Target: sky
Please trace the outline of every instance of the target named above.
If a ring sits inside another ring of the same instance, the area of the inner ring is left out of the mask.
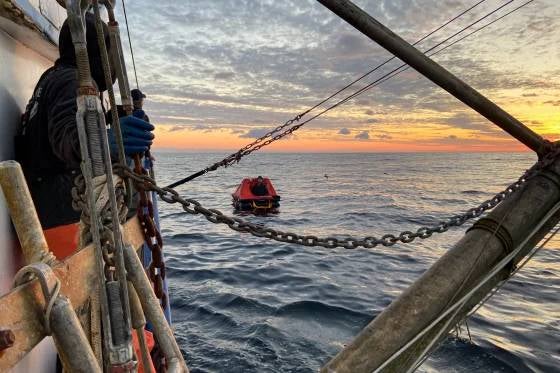
[[[235,150],[308,109],[392,55],[314,0],[213,0],[165,1],[135,0],[126,2],[129,24],[140,88],[146,94],[145,109],[156,127],[155,148],[160,150],[217,151]],[[263,150],[281,152],[523,151],[528,149],[496,126],[415,71],[410,69],[303,126],[291,135],[268,146]],[[434,56],[434,60],[482,93],[539,134],[551,141],[560,139],[560,0],[535,0],[520,10]],[[475,4],[480,0],[361,0],[354,3],[406,40],[412,43]],[[487,0],[418,45],[419,50],[426,50],[505,3],[501,10],[454,38],[450,42],[523,4],[527,0]],[[395,59],[365,80],[327,103],[332,104],[397,67],[402,61]],[[117,2],[131,85],[135,85],[121,3]]]

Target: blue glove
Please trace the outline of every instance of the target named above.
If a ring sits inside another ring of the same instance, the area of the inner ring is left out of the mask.
[[[128,156],[140,153],[143,153],[149,149],[152,144],[154,137],[152,133],[154,126],[147,122],[134,116],[128,116],[119,118],[125,153]],[[109,144],[112,156],[118,158],[118,149],[116,140],[112,127],[108,131],[108,136]]]

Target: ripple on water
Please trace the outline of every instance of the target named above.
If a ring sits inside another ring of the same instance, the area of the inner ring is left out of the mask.
[[[434,236],[430,240],[367,250],[332,250],[292,246],[236,233],[225,226],[216,226],[197,216],[185,215],[179,207],[160,203],[175,330],[192,372],[314,372],[348,343],[360,330],[461,237],[465,227]],[[528,154],[301,154],[269,154],[261,153],[225,170],[217,171],[181,188],[181,192],[200,201],[206,206],[232,214],[230,194],[243,177],[261,174],[271,177],[282,198],[280,213],[264,217],[242,216],[252,222],[276,229],[323,236],[336,234],[364,237],[417,229],[473,207],[518,178],[535,160]],[[560,257],[560,239],[552,242],[554,250],[543,250],[469,322],[475,344],[452,338],[446,340],[420,370],[426,372],[468,372],[559,371]],[[181,178],[187,165],[193,171],[221,159],[219,154],[163,154],[158,154],[158,178],[168,182]]]

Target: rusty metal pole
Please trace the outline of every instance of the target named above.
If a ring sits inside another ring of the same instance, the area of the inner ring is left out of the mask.
[[[550,143],[470,86],[458,78],[411,45],[350,1],[346,0],[316,0],[319,2],[358,30],[408,64],[436,84],[510,134],[529,148],[541,155],[545,153]]]
[[[61,283],[51,267],[43,263],[33,263],[22,268],[15,276],[14,285],[19,286],[30,280],[30,275],[33,275],[32,279],[39,282],[43,295],[45,307],[42,315],[44,332],[48,335],[52,335],[65,370],[72,372],[80,372],[103,373],[90,346],[87,338],[69,299],[59,293]],[[38,302],[37,307],[42,303]]]
[[[21,167],[17,161],[5,161],[0,163],[0,183],[8,208],[10,214],[19,239],[24,258],[26,263],[44,262],[50,265],[54,264],[56,260],[52,253],[50,252],[46,241],[23,173]]]
[[[152,324],[154,334],[167,360],[168,366],[168,372],[180,373],[188,373],[189,371],[174,337],[171,329],[165,317],[159,301],[156,297],[152,286],[147,276],[140,260],[135,250],[130,246],[126,244],[124,253],[129,279],[133,285],[141,302],[142,308],[148,319]]]

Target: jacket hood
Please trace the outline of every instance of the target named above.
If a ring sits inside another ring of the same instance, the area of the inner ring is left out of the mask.
[[[98,44],[95,23],[95,19],[94,15],[90,13],[86,13],[85,21],[86,27],[86,38],[88,55],[92,77],[97,85],[100,91],[105,91],[107,88],[105,81],[102,65],[100,51]],[[60,56],[55,64],[60,66],[60,64],[77,67],[74,45],[73,46],[68,20],[66,20],[61,28],[59,36],[59,50]],[[104,22],[103,26],[107,51],[109,54],[110,46],[110,42],[108,28]],[[114,83],[115,80],[114,69],[111,66],[111,72]]]

